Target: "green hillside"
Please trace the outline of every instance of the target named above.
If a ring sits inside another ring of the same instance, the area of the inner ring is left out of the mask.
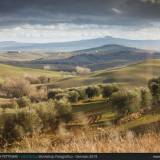
[[[109,70],[111,71],[105,71],[96,72],[91,76],[93,79],[96,78],[101,79],[103,82],[110,83],[114,82],[121,83],[128,86],[132,85],[133,86],[143,86],[147,84],[148,80],[154,77],[156,77],[160,75],[160,59],[152,59],[154,60],[149,60],[139,63],[127,66],[127,67],[120,68]]]
[[[21,77],[26,75],[35,76],[43,76],[59,78],[63,78],[71,76],[68,74],[70,73],[63,72],[49,71],[37,69],[25,68],[12,66],[10,65],[0,64],[0,81],[3,81],[5,78],[12,77],[10,78],[15,77]]]
[[[129,87],[138,86],[145,86],[150,78],[160,76],[160,59],[151,59],[153,60],[148,60],[143,62],[130,65],[118,68],[114,68],[109,70],[102,70],[94,72],[86,76],[81,76],[73,78],[70,78],[57,83],[57,86],[66,87],[78,86],[85,85],[100,83],[119,83],[125,86]]]

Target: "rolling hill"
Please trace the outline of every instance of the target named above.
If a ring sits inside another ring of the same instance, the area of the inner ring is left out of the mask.
[[[62,72],[50,71],[43,70],[37,69],[26,68],[20,67],[11,66],[11,65],[0,64],[0,70],[1,68],[0,75],[0,81],[2,81],[6,78],[9,78],[22,77],[26,75],[39,77],[37,76],[43,76],[52,77],[56,79],[58,78],[59,79],[69,77],[71,76],[67,73]]]
[[[131,87],[146,86],[149,79],[153,78],[154,77],[160,76],[160,59],[150,59],[152,60],[147,60],[143,62],[138,63],[122,67],[105,70],[96,71],[90,74],[85,76],[81,76],[72,78],[65,79],[60,81],[55,84],[58,87],[67,87],[80,86],[93,84],[102,83],[118,83],[126,87]]]
[[[24,52],[20,53],[14,52],[12,54],[7,52],[2,52],[4,53],[0,53],[0,62],[4,63],[3,62],[19,61],[29,61],[42,58],[47,57],[48,57],[48,53],[39,53],[35,52],[37,53]]]
[[[50,59],[43,58],[25,63],[22,65],[26,64],[26,66],[37,66],[42,67],[47,64],[48,66],[48,64],[55,70],[72,71],[74,70],[76,66],[80,66],[89,68],[93,71],[121,66],[130,64],[131,63],[139,62],[147,59],[154,58],[160,58],[160,54],[157,52],[153,52],[146,50],[139,49],[128,47],[117,45],[105,45],[100,47],[77,51],[76,52],[72,52],[72,56],[63,59],[59,59],[55,60],[51,56]]]
[[[11,52],[13,53],[7,52],[1,52],[0,55],[0,63],[9,62],[18,61],[16,62],[30,61],[40,59],[55,59],[53,60],[67,58],[71,56],[73,54],[66,52],[67,53],[61,52],[63,53],[59,52],[54,53],[52,52],[21,52],[19,53],[15,51]]]

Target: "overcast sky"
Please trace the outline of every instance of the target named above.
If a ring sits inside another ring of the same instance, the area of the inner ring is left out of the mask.
[[[96,38],[100,37],[109,36],[132,39],[160,39],[160,0],[0,0],[0,41],[7,41],[30,42],[53,42],[72,41],[76,40]]]

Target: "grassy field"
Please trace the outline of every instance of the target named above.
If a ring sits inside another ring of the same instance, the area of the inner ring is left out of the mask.
[[[160,60],[154,59],[156,60],[148,60],[144,62],[131,65],[129,65],[129,66],[116,69],[113,69],[109,71],[100,71],[95,73],[90,77],[101,78],[102,78],[104,82],[110,83],[113,82],[121,83],[128,86],[143,86],[147,84],[148,80],[154,77],[156,77],[160,75]]]
[[[0,75],[0,81],[3,81],[5,77],[6,78],[22,77],[26,75],[33,76],[43,76],[59,78],[62,79],[60,78],[65,78],[70,76],[69,73],[63,72],[50,71],[38,69],[25,68],[21,67],[17,67],[9,65],[1,64],[0,65],[0,70],[1,68]]]
[[[62,81],[56,83],[57,86],[66,87],[80,86],[85,85],[101,83],[117,83],[121,84],[126,87],[135,86],[135,87],[142,86],[146,86],[149,79],[156,77],[160,75],[160,59],[152,59],[154,60],[149,60],[139,63],[126,66],[119,68],[115,68],[108,70],[102,70],[94,72],[88,75],[77,77],[66,79],[65,79]]]
[[[126,87],[132,86],[146,86],[147,83],[150,78],[159,76],[160,74],[160,59],[157,59],[153,60],[148,60],[144,62],[139,63],[126,66],[119,68],[114,68],[110,70],[102,70],[90,73],[89,75],[72,76],[68,73],[64,72],[49,71],[37,69],[24,68],[20,67],[16,67],[8,65],[0,64],[1,71],[0,74],[0,82],[6,77],[11,77],[28,75],[28,74],[36,76],[44,75],[46,76],[58,78],[58,82],[57,80],[56,83],[52,84],[47,84],[50,86],[54,86],[62,88],[73,87],[77,87],[85,85],[101,83],[117,83],[121,84]]]

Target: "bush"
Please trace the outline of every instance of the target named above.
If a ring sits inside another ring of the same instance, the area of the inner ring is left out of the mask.
[[[78,102],[79,100],[83,100],[87,99],[86,91],[84,90],[87,88],[83,87],[78,87],[74,88],[70,88],[68,89],[68,93],[70,93],[72,91],[76,91],[77,92],[79,96],[78,97]]]
[[[31,93],[33,94],[30,95],[30,97],[31,102],[40,102],[46,100],[47,100],[47,89],[43,88],[35,90],[36,91]]]
[[[68,94],[68,100],[73,103],[74,103],[78,102],[79,96],[78,92],[76,91],[70,91]]]
[[[17,118],[16,120],[17,115],[16,110],[12,109],[9,109],[5,111],[2,116],[3,118],[3,123],[2,134],[2,138],[8,141],[11,141],[15,139],[19,138],[20,133],[19,132],[16,128],[16,126]]]
[[[11,79],[9,80],[8,80],[3,84],[2,89],[7,95],[7,97],[12,98],[17,98],[25,96],[29,96],[30,94],[31,92],[32,94],[33,89],[34,89],[27,80],[21,79]]]
[[[53,90],[49,90],[48,95],[48,99],[55,99],[56,95],[64,92],[63,91],[62,89],[51,89]]]
[[[31,83],[29,84],[40,84],[41,82],[38,77],[32,76],[27,75],[26,77],[25,75],[25,79]]]
[[[150,80],[149,79],[148,86],[149,88],[153,97],[153,101],[155,104],[159,104],[160,102],[160,77],[158,78],[154,78]]]
[[[85,91],[88,98],[91,98],[96,97],[100,95],[100,88],[97,86],[90,86],[88,87],[87,87]]]
[[[57,126],[56,112],[55,107],[55,102],[52,100],[51,100],[47,102],[44,102],[36,104],[33,105],[33,108],[35,108],[39,116],[40,117],[43,124],[43,126],[42,130],[46,130],[55,129]]]
[[[119,91],[119,86],[115,84],[109,84],[105,85],[101,85],[102,92],[102,96],[105,98],[109,97],[115,92]]]
[[[150,89],[144,88],[143,88],[139,91],[141,91],[141,107],[143,108],[147,108],[151,107],[152,103],[152,96],[149,90]]]
[[[1,109],[0,107],[0,140],[1,140],[5,139],[7,142],[11,142],[17,139],[21,139],[22,137],[27,135],[31,135],[35,132],[38,133],[42,131],[51,130],[49,129],[55,130],[59,126],[60,122],[67,122],[72,118],[71,114],[71,110],[72,110],[71,106],[68,102],[64,100],[58,101],[49,100],[48,102],[43,102],[35,104],[31,104],[31,107],[20,108],[12,109]]]
[[[18,104],[20,108],[24,108],[25,107],[30,106],[31,102],[30,98],[29,98],[25,96],[23,97],[21,97],[17,99],[17,104]]]
[[[87,94],[86,96],[85,88],[83,86],[82,88],[78,88],[76,91],[78,92],[79,96],[78,100],[83,100],[87,99]]]
[[[49,78],[45,76],[41,76],[37,79],[39,79],[40,83],[45,84],[45,83],[49,83]]]
[[[34,132],[40,132],[42,127],[41,121],[36,112],[34,111],[36,110],[30,110],[27,108],[23,109],[11,109],[5,110],[5,112],[3,114],[3,123],[2,134],[2,138],[7,140],[8,141],[12,141],[16,139],[22,138],[23,136],[30,135]]]
[[[55,100],[59,100],[58,101],[65,99],[68,99],[68,94],[66,93],[60,93],[55,96]]]
[[[33,108],[32,110],[28,108],[24,108],[26,109],[20,109],[18,113],[17,114],[17,121],[18,125],[22,126],[24,130],[26,135],[30,135],[34,132],[40,132],[42,127],[43,127],[42,124],[42,122],[36,111]]]
[[[138,92],[134,91],[120,90],[120,91],[113,93],[110,100],[111,100],[111,103],[115,108],[118,112],[119,115],[124,115],[132,113],[137,112],[140,110],[141,102],[140,96]]]
[[[5,109],[9,108],[7,109],[11,108],[9,109],[15,109],[19,108],[19,106],[17,102],[15,102],[17,101],[13,99],[12,101],[7,103],[3,104],[0,105],[1,108]]]
[[[3,132],[3,139],[4,139],[9,142],[14,142],[12,141],[20,139],[26,135],[24,130],[22,126],[18,125],[15,123],[9,123],[9,121],[5,121],[5,126]],[[10,127],[6,127],[9,125],[10,125]]]
[[[70,102],[69,104],[66,100],[63,100],[59,101],[55,101],[55,106],[57,117],[58,117],[63,121],[68,122],[71,118],[71,114],[72,108],[70,104]]]

